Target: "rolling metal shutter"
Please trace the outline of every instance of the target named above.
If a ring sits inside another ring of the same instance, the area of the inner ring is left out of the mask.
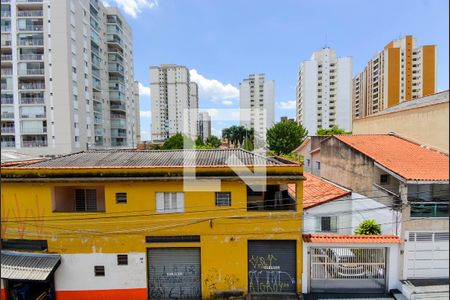
[[[157,249],[148,249],[148,273],[149,299],[199,299],[201,295],[200,248],[159,248]]]
[[[248,267],[249,293],[275,294],[280,293],[296,293],[296,241],[248,241]]]

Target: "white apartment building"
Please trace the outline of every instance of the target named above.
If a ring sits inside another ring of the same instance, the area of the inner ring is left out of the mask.
[[[152,110],[152,135],[151,137],[153,142],[163,142],[172,136],[178,133],[183,133],[194,138],[196,137],[197,125],[198,93],[198,87],[196,83],[190,81],[190,77],[189,70],[184,66],[172,64],[162,64],[164,65],[150,67],[150,79]]]
[[[274,80],[265,80],[265,74],[250,74],[248,78],[243,80],[240,84],[240,125],[249,128],[255,128],[255,134],[259,132],[261,134],[265,137],[266,130],[270,128],[274,125],[275,113],[275,98],[274,87],[275,85]]]
[[[131,120],[135,122],[132,126],[133,127],[130,127],[137,131],[136,132],[135,135],[133,131],[132,136],[132,137],[136,136],[136,140],[133,141],[133,145],[137,146],[141,141],[140,122],[140,100],[139,87],[139,83],[138,81],[134,81],[133,90],[133,102],[135,110],[134,111],[132,117],[131,115]]]
[[[198,137],[200,137],[204,142],[210,135],[211,137],[211,118],[208,112],[200,112],[198,115],[197,129]]]
[[[138,120],[134,114],[136,109],[133,92],[133,57],[131,29],[123,17],[116,8],[103,6],[102,1],[96,0],[1,0],[1,145],[2,149],[15,150],[36,155],[57,155],[80,151],[90,148],[135,147]]]
[[[353,78],[353,118],[362,118],[373,114],[403,102],[422,97],[434,94],[437,90],[437,45],[429,45],[417,46],[416,41],[410,34],[406,36],[392,41],[388,44],[383,49],[373,56],[364,69]]]
[[[308,131],[309,135],[315,135],[316,131],[321,128],[329,128],[335,126],[351,132],[352,124],[352,61],[351,57],[337,57],[334,49],[328,48],[324,48],[319,51],[314,52],[310,60],[301,63],[299,68],[296,95],[297,121],[305,127]]]

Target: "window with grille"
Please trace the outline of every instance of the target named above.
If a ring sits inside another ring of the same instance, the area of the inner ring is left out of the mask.
[[[180,192],[157,192],[156,195],[156,204],[157,212],[160,213],[176,213],[183,212],[184,210],[184,193]]]
[[[124,254],[120,254],[118,255],[117,256],[117,264],[120,265],[128,265],[128,255]]]
[[[116,193],[116,203],[119,204],[126,204],[127,202],[127,193]]]
[[[96,189],[75,189],[75,209],[77,212],[88,211],[97,211],[97,193]]]
[[[94,266],[94,272],[95,276],[105,276],[105,267],[103,266]]]
[[[231,206],[231,192],[216,192],[215,195],[215,205],[218,206]]]
[[[337,232],[337,216],[324,216],[320,217],[320,231],[323,232]]]
[[[389,184],[389,175],[387,174],[384,174],[380,175],[380,184]]]

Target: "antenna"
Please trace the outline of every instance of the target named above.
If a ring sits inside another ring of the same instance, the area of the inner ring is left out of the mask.
[[[325,33],[325,44],[324,48],[327,48],[327,33]]]

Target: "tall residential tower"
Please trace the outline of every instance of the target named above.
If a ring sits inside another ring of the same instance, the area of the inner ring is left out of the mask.
[[[274,105],[275,107],[274,80],[266,80],[264,74],[250,74],[248,78],[243,80],[240,84],[240,113],[241,117],[240,121],[240,125],[249,128],[255,128],[255,133],[259,132],[265,136],[265,132],[274,125],[275,112]]]
[[[197,129],[198,137],[202,139],[204,142],[210,135],[211,137],[211,118],[208,112],[200,112],[198,115],[198,122]]]
[[[153,142],[163,142],[172,136],[178,133],[183,133],[195,139],[197,133],[198,85],[190,80],[189,70],[184,66],[172,64],[162,64],[164,65],[150,67],[150,76],[152,116],[152,133],[151,137]]]
[[[352,85],[352,61],[351,57],[337,57],[334,49],[328,48],[324,48],[314,53],[309,61],[304,61],[300,66],[298,76],[296,95],[297,121],[305,127],[310,135],[314,135],[318,129],[336,126],[347,131],[351,131],[352,121],[351,113]]]
[[[131,29],[116,8],[102,6],[102,1],[94,0],[51,0],[15,1],[1,2],[1,103],[2,107],[1,122],[1,149],[14,149],[21,152],[42,155],[54,155],[71,153],[91,148],[134,147],[136,143],[137,123],[140,119],[132,120],[136,105],[133,94],[133,59]]]
[[[416,46],[416,41],[410,34],[402,38],[394,40],[388,44],[370,60],[364,70],[353,78],[353,118],[361,118],[378,112],[402,102],[421,97],[427,96],[435,93],[437,89],[437,45],[432,45]]]

